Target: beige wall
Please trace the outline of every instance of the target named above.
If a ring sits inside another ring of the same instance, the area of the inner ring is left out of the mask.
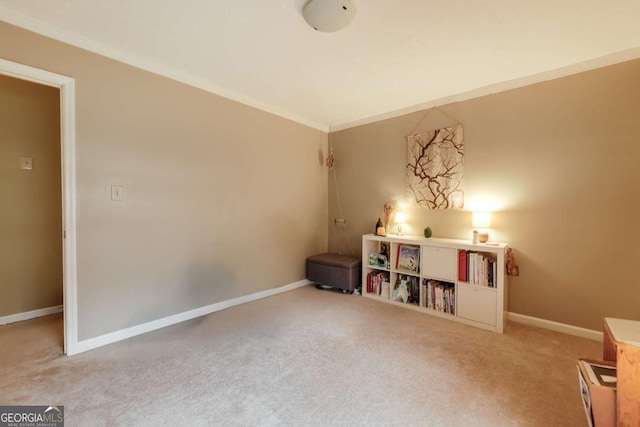
[[[465,135],[465,175],[466,201],[491,200],[497,209],[492,218],[492,239],[510,242],[516,254],[521,274],[510,279],[509,311],[529,316],[601,331],[602,318],[606,316],[640,320],[640,283],[634,271],[640,260],[639,228],[640,160],[640,60],[628,62],[547,82],[444,106],[429,113],[416,132],[452,125],[456,121],[463,123]],[[421,112],[332,133],[331,139],[336,157],[336,174],[351,244],[360,253],[362,233],[371,233],[386,200],[404,201],[405,137],[426,113]],[[407,209],[410,231],[419,235],[428,224],[433,230],[434,236],[469,239],[472,231],[469,212]],[[330,176],[329,225],[330,249],[346,251],[345,235],[333,226],[333,218],[339,216],[334,181]]]
[[[210,304],[299,281],[305,278],[305,258],[327,248],[327,174],[322,162],[327,143],[325,133],[115,61],[0,23],[0,57],[76,78],[77,215],[79,336],[82,340]],[[110,185],[124,185],[125,200],[119,203],[110,200]]]
[[[59,90],[0,75],[0,316],[15,314],[62,304],[62,238],[60,158],[60,139]],[[30,157],[34,160],[32,170],[20,169],[20,157]]]

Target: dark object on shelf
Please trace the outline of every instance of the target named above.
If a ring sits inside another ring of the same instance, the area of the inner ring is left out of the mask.
[[[432,235],[432,231],[430,227],[426,227],[424,230],[424,237],[426,238],[430,238]]]
[[[355,257],[330,253],[324,253],[308,257],[306,265],[307,273],[307,279],[317,284],[326,285],[349,292],[353,292],[356,287],[360,285],[361,275],[361,259]]]
[[[386,242],[382,242],[382,240],[379,244],[379,253],[385,255],[387,258],[387,260],[390,260],[390,248],[388,243]]]
[[[375,227],[375,234],[378,235],[384,235],[386,234],[386,230],[382,223],[380,218],[379,217]]]

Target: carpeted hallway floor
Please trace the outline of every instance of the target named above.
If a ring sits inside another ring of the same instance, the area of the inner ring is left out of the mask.
[[[65,405],[66,426],[149,426],[153,425],[226,426],[280,425],[499,426],[583,426],[587,424],[578,389],[576,362],[579,357],[601,358],[601,343],[513,323],[500,335],[363,298],[306,287],[226,310],[71,357],[62,355],[62,317],[57,315],[0,327],[1,355],[0,404]]]

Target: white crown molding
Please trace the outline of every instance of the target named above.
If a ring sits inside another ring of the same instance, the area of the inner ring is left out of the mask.
[[[245,95],[224,88],[205,80],[137,56],[54,26],[2,6],[0,6],[0,20],[51,38],[171,79],[206,91],[211,93],[325,132],[335,132],[428,109],[434,107],[485,96],[578,73],[635,59],[640,58],[640,47],[633,48],[551,70],[486,86],[450,96],[431,100],[422,103],[344,123],[334,124],[323,124],[259,101]]]
[[[568,66],[493,84],[458,94],[433,100],[427,102],[345,123],[331,126],[331,132],[334,132],[393,118],[439,106],[467,100],[510,90],[579,73],[635,59],[640,58],[640,47],[636,47],[589,60],[573,64]]]
[[[264,103],[242,94],[224,88],[205,80],[143,58],[60,28],[4,7],[0,5],[0,20],[36,33],[109,58],[197,88],[228,99],[322,131],[328,132],[329,126],[312,121],[293,113]]]

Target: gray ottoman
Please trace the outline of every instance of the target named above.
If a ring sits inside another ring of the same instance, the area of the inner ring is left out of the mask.
[[[348,292],[353,292],[356,287],[360,284],[361,274],[361,260],[355,257],[330,253],[317,254],[307,258],[306,271],[307,269],[307,279],[321,285],[327,285]]]

